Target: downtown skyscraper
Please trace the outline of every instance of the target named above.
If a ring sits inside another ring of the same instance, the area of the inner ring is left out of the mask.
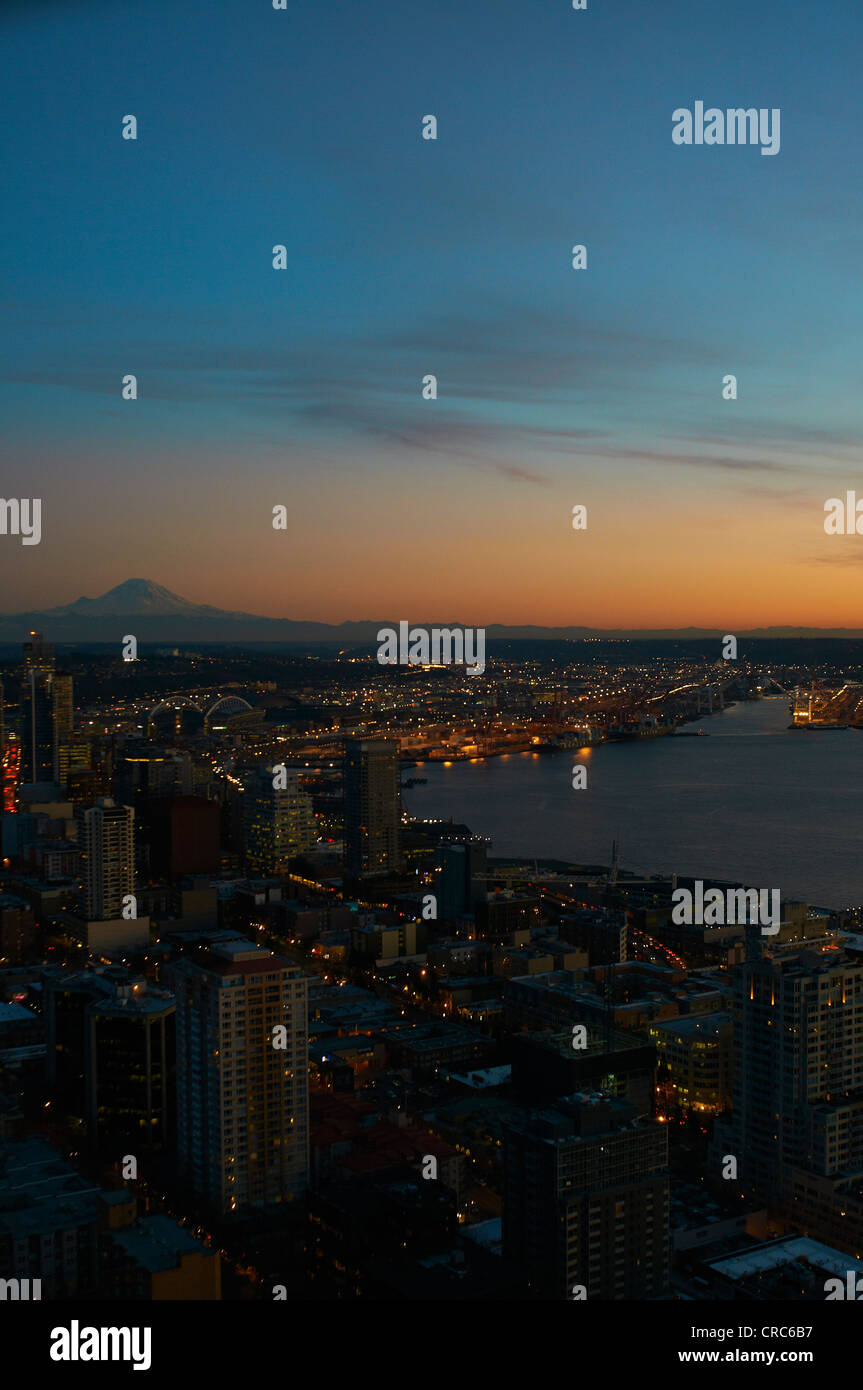
[[[350,740],[346,743],[344,763],[344,859],[346,873],[355,879],[396,872],[400,861],[400,821],[399,746],[396,740]]]
[[[254,875],[267,876],[286,868],[290,859],[315,846],[316,834],[312,800],[299,786],[299,774],[295,769],[284,768],[279,775],[279,785],[274,784],[275,775],[266,769],[255,772],[245,781],[243,803],[244,858],[247,870]]]
[[[43,642],[41,633],[30,632],[30,641],[23,646],[24,664],[23,713],[24,777],[32,783],[62,780],[63,753],[72,737],[74,723],[72,675],[56,672],[54,645]]]
[[[857,950],[818,948],[765,955],[754,933],[748,933],[747,960],[734,971],[734,1044],[731,1118],[716,1124],[713,1147],[714,1171],[735,1172],[738,1186],[795,1222],[807,1233],[850,1253],[863,1252],[863,960]]]
[[[95,805],[77,811],[78,840],[82,869],[82,909],[88,921],[105,921],[123,917],[124,899],[134,891],[134,813],[131,807],[116,805],[112,798],[98,798]]]
[[[285,1202],[305,1190],[309,1161],[307,981],[298,968],[254,944],[236,940],[214,948],[203,957],[185,958],[168,968],[176,999],[178,1151],[182,1172],[192,1188],[222,1214]]]
[[[504,1253],[519,1265],[540,1297],[557,1300],[662,1298],[668,1291],[669,1273],[668,1139],[666,1130],[627,1101],[605,1094],[577,1095],[556,1101],[542,1110],[528,1110],[505,1126],[503,1227]]]

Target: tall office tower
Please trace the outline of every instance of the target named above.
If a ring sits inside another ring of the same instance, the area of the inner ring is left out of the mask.
[[[730,1121],[715,1124],[713,1166],[721,1174],[729,1156],[736,1158],[736,1178],[743,1189],[766,1200],[804,1224],[809,1233],[852,1252],[863,1247],[863,1205],[859,1193],[863,1170],[863,961],[856,952],[827,949],[759,957],[748,940],[747,960],[734,971],[733,1112]]]
[[[300,790],[298,771],[287,768],[279,780],[286,780],[286,787],[274,788],[274,774],[268,770],[260,770],[245,780],[243,802],[244,855],[247,871],[255,875],[268,875],[286,867],[290,859],[315,846],[316,831],[311,798]]]
[[[196,756],[188,752],[173,752],[171,756],[175,771],[175,785],[177,795],[211,798],[218,788],[219,779],[214,771],[212,760],[204,756]]]
[[[46,978],[44,992],[44,1008],[46,1023],[46,1076],[61,1118],[72,1116],[83,1121],[86,1113],[85,1086],[85,1054],[88,1006],[98,999],[109,999],[112,992],[110,981],[92,971],[76,974],[64,973]]]
[[[25,674],[29,680],[30,671],[38,671],[48,674],[53,673],[55,661],[55,648],[53,644],[45,643],[42,634],[32,630],[29,634],[29,641],[23,644],[23,651]]]
[[[24,693],[25,710],[24,725],[24,739],[27,752],[26,769],[30,782],[60,781],[61,745],[70,741],[73,728],[73,679],[71,675],[58,673],[46,666],[40,667],[32,662],[28,670]]]
[[[76,813],[78,825],[78,843],[81,856],[83,883],[83,908],[86,918],[91,921],[117,920],[123,916],[123,897],[134,892],[134,837],[132,808],[116,805],[112,798],[99,798],[94,806],[79,809]]]
[[[60,786],[68,791],[71,777],[75,774],[90,771],[91,752],[89,740],[80,734],[73,733],[70,737],[59,740],[56,747],[56,780]]]
[[[93,805],[100,796],[108,796],[111,790],[109,777],[97,770],[70,766],[67,775],[67,798],[76,810]]]
[[[33,783],[54,781],[53,674],[33,667],[28,673],[25,697],[24,741],[25,751],[25,777]]]
[[[357,879],[394,872],[399,868],[400,812],[399,764],[399,745],[396,740],[350,740],[346,743],[344,763],[344,856],[346,872]]]
[[[175,1130],[175,1069],[176,1065],[175,1002],[170,995],[146,992],[146,987],[138,984],[117,989],[113,997],[98,999],[86,1008],[84,1070],[86,1116],[91,1144],[106,1156],[165,1150],[173,1145]]]
[[[167,968],[176,1000],[177,1053],[178,1153],[183,1172],[195,1191],[223,1214],[285,1201],[305,1190],[309,1171],[307,980],[295,966],[260,947],[240,941],[218,946],[204,956],[186,957]],[[276,1025],[286,1027],[286,1049],[274,1046]]]
[[[20,745],[15,734],[7,738],[5,695],[2,680],[0,680],[0,814],[13,812],[15,808],[16,773],[20,764]]]
[[[507,1127],[505,1140],[503,1226],[504,1252],[525,1271],[533,1290],[542,1298],[566,1300],[581,1297],[615,1300],[663,1298],[669,1283],[669,1218],[667,1132],[658,1122],[637,1118],[636,1108],[624,1100],[593,1095],[560,1100],[542,1111],[526,1111]]]
[[[53,780],[54,769],[53,696],[52,684],[55,662],[55,650],[53,644],[44,643],[41,632],[31,631],[28,642],[23,643],[24,675],[22,691],[25,714],[23,726],[23,741],[26,752],[23,776],[33,782]]]
[[[149,852],[148,823],[152,802],[174,795],[176,788],[177,765],[165,750],[147,740],[129,740],[120,751],[108,748],[101,749],[101,765],[103,770],[110,772],[114,795],[122,803],[133,808],[136,843],[136,869],[142,877],[149,877]]]
[[[122,800],[133,807],[141,815],[146,804],[153,799],[172,795],[176,787],[177,767],[173,760],[165,751],[154,744],[143,741],[129,742],[117,757],[113,769],[113,775],[117,792]],[[102,760],[110,772],[110,759],[106,756]]]
[[[487,897],[486,879],[487,869],[487,843],[473,841],[463,844],[442,845],[438,855],[441,870],[438,892],[438,915],[446,920],[472,913],[477,902],[484,902]]]
[[[73,679],[70,674],[56,673],[52,679],[52,715],[53,737],[52,743],[53,781],[61,781],[61,746],[69,744],[72,738],[74,724]]]

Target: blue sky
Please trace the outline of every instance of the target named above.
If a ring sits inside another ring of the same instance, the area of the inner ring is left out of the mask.
[[[858,553],[823,537],[822,502],[859,478],[861,298],[859,264],[862,9],[854,0],[624,3],[596,0],[577,13],[562,0],[379,0],[378,4],[289,0],[286,13],[261,0],[69,2],[7,4],[1,19],[4,129],[0,383],[5,495],[43,497],[43,543],[27,550],[0,536],[4,609],[62,602],[142,573],[199,601],[294,617],[358,618],[384,611],[394,585],[426,610],[436,595],[460,598],[473,619],[556,622],[718,621],[728,602],[741,621],[799,621],[802,589],[810,622],[851,621],[847,580]],[[679,148],[671,142],[671,111],[703,99],[707,105],[781,108],[781,153],[769,159],[752,147]],[[670,564],[694,565],[712,544],[732,565],[764,564],[763,612],[728,578],[711,580],[699,607]],[[565,518],[577,501],[591,507],[591,532],[576,557]],[[290,504],[290,533],[271,534],[271,507]],[[438,375],[439,401],[422,402],[418,382],[427,371]],[[136,372],[141,399],[121,402],[120,379]],[[571,270],[572,243],[588,245],[588,270]],[[724,373],[738,375],[739,400],[721,400]],[[419,138],[424,114],[438,116],[438,141]],[[120,139],[125,113],[139,119],[138,141]],[[272,270],[273,244],[287,246],[289,269]],[[796,594],[784,567],[791,551],[802,571]]]

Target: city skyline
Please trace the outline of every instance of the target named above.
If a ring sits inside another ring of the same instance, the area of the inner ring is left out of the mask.
[[[346,1326],[353,1305],[500,1305],[587,1305],[588,1342],[625,1331],[624,1371],[715,1362],[839,1366],[857,1317],[820,1313],[826,1301],[863,1302],[863,901],[859,808],[863,755],[863,425],[860,367],[862,189],[852,156],[861,113],[861,0],[664,0],[327,0],[0,0],[3,141],[0,312],[0,1305],[16,1304],[11,1363],[115,1362],[158,1373],[180,1354],[201,1380],[284,1362],[292,1314],[308,1303]]]

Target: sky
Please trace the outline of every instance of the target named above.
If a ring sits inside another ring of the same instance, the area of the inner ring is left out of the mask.
[[[606,627],[863,626],[863,537],[825,535],[824,502],[856,488],[863,500],[860,263],[863,9],[857,0],[593,1],[577,13],[567,0],[290,0],[281,12],[268,0],[6,0],[0,14],[0,239],[0,492],[43,500],[40,544],[0,534],[0,611],[52,607],[142,575],[197,602],[270,616],[329,621],[391,617]],[[780,108],[781,148],[675,145],[673,111],[704,106]],[[138,400],[120,397],[127,373],[138,377]],[[587,530],[572,529],[572,506],[587,506]],[[438,118],[438,140],[421,139],[426,114]],[[573,245],[587,246],[587,269],[572,269]],[[138,140],[121,138],[125,115],[136,115]],[[438,399],[422,399],[425,375],[437,376]],[[273,270],[273,246],[287,247],[287,270]],[[737,376],[738,399],[723,400],[725,375]],[[273,507],[287,507],[287,528],[273,529]]]

